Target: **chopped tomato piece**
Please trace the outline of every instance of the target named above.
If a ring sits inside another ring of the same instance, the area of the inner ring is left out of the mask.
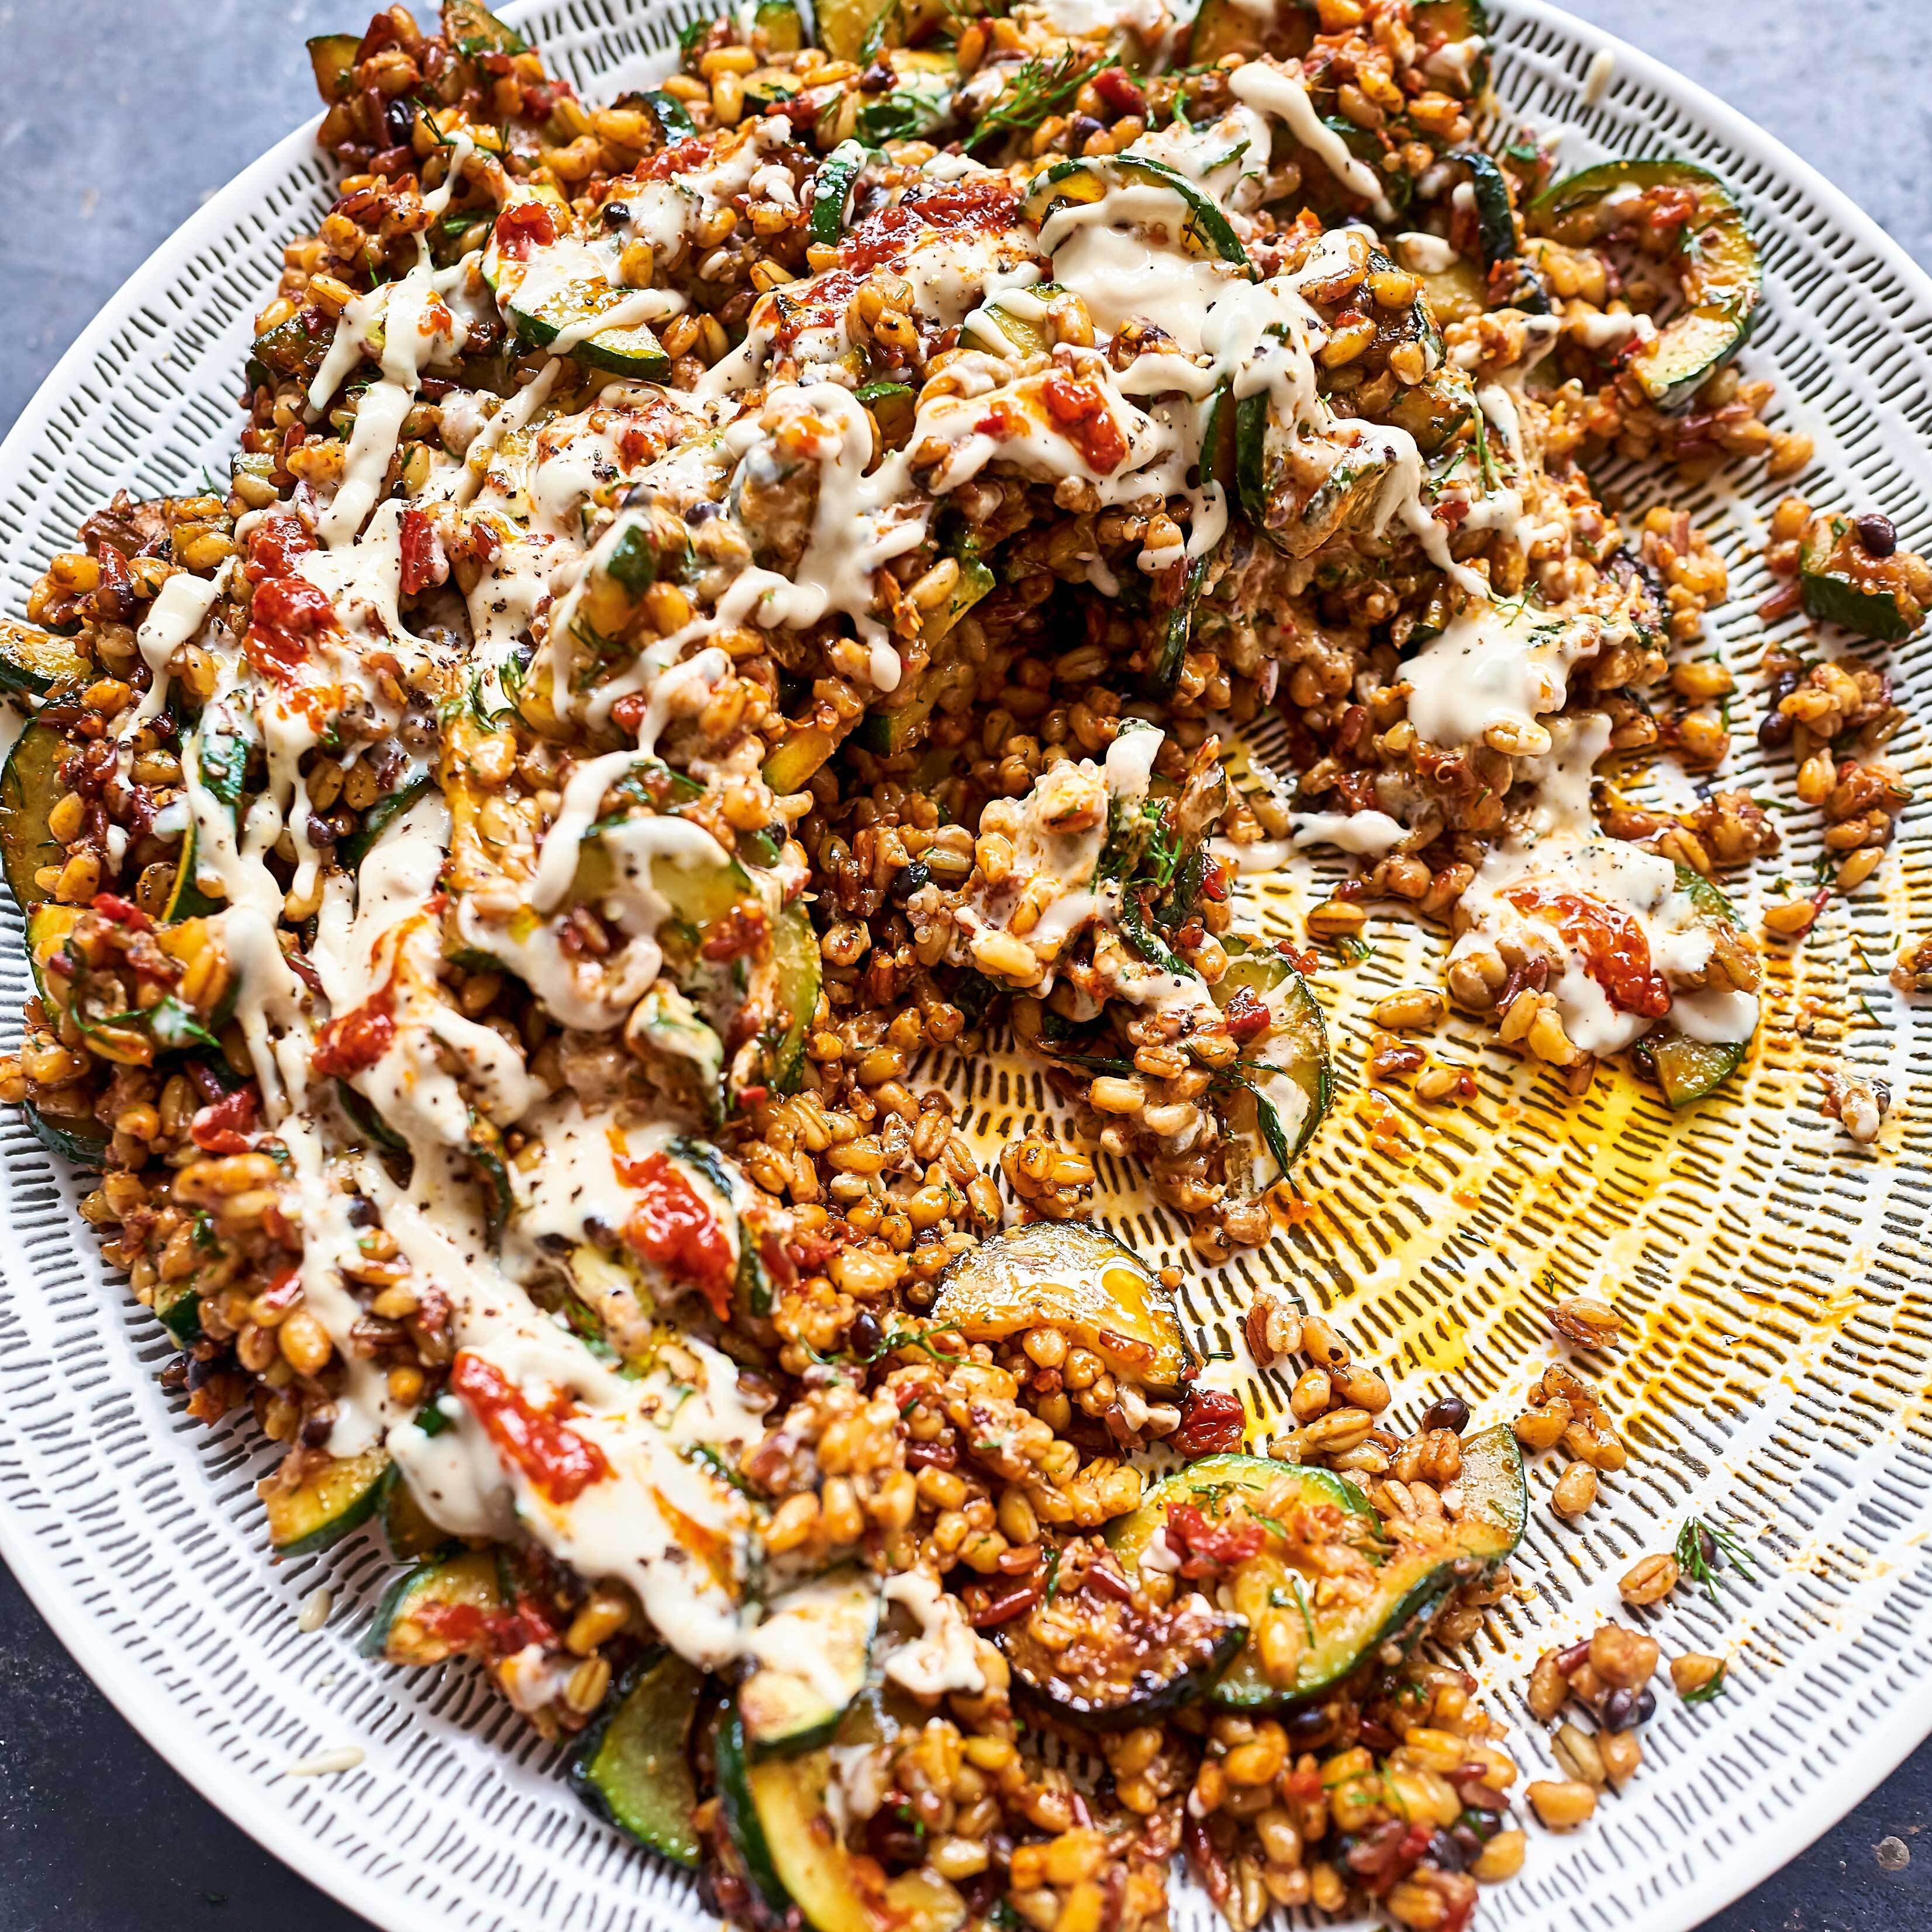
[[[534,248],[549,246],[557,239],[558,230],[551,209],[542,201],[532,200],[506,208],[498,216],[494,231],[499,253],[514,260],[526,261]]]
[[[198,1109],[190,1122],[190,1135],[196,1145],[208,1153],[234,1154],[248,1150],[248,1136],[255,1130],[257,1107],[256,1092],[250,1088],[241,1088],[215,1102]]]
[[[1267,1538],[1262,1526],[1250,1519],[1210,1519],[1194,1504],[1174,1504],[1170,1506],[1164,1535],[1169,1547],[1180,1558],[1180,1574],[1191,1579],[1212,1577],[1260,1552]]]
[[[1079,448],[1089,467],[1105,475],[1118,468],[1127,454],[1127,442],[1108,407],[1105,397],[1094,382],[1057,373],[1047,377],[1041,386],[1042,399],[1059,430]]]
[[[1190,1391],[1183,1402],[1181,1424],[1171,1439],[1174,1447],[1184,1456],[1192,1458],[1210,1454],[1229,1452],[1240,1449],[1245,1431],[1245,1412],[1240,1396],[1230,1391],[1197,1389]]]
[[[336,626],[334,608],[328,596],[316,586],[298,576],[268,578],[257,586],[250,605],[250,626],[244,645],[250,662],[266,676],[280,680],[309,658],[310,640]]]
[[[404,596],[416,596],[424,589],[446,582],[450,567],[440,535],[426,514],[412,507],[403,511],[398,532],[401,561],[400,589]]]
[[[730,1246],[716,1214],[665,1154],[654,1151],[640,1160],[619,1161],[621,1176],[640,1196],[626,1229],[626,1239],[640,1255],[662,1268],[674,1282],[698,1289],[722,1322],[729,1318],[734,1268]]]
[[[363,1004],[326,1022],[319,1030],[311,1056],[311,1070],[320,1076],[344,1077],[376,1064],[388,1049],[394,1037],[395,1027],[392,1014],[393,987],[391,984]]]
[[[1637,919],[1588,896],[1534,884],[1508,888],[1502,895],[1512,905],[1552,926],[1583,961],[1588,974],[1600,986],[1612,1006],[1622,1011],[1650,1018],[1660,1018],[1669,1012],[1672,1001],[1669,985],[1653,968],[1647,940]]]
[[[448,1386],[475,1416],[498,1450],[520,1468],[532,1486],[554,1504],[566,1504],[611,1473],[609,1462],[598,1444],[568,1427],[562,1416],[538,1408],[494,1366],[473,1352],[459,1352],[452,1365]]]

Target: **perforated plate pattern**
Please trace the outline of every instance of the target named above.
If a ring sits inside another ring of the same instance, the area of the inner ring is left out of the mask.
[[[1525,1877],[1485,1897],[1489,1923],[1678,1932],[1736,1895],[1844,1813],[1932,1726],[1932,1441],[1924,1412],[1932,1330],[1924,1274],[1927,1045],[1883,978],[1892,950],[1932,910],[1924,814],[1912,809],[1878,882],[1828,914],[1798,958],[1772,961],[1768,1037],[1748,1077],[1682,1121],[1612,1078],[1575,1104],[1453,1025],[1442,1049],[1477,1070],[1480,1097],[1448,1115],[1362,1090],[1363,1008],[1382,990],[1432,976],[1441,938],[1379,920],[1370,960],[1322,976],[1342,1090],[1303,1172],[1308,1218],[1217,1281],[1191,1270],[1184,1300],[1204,1335],[1226,1337],[1253,1283],[1284,1282],[1392,1372],[1403,1418],[1445,1385],[1499,1414],[1548,1358],[1546,1308],[1579,1287],[1612,1294],[1634,1324],[1631,1346],[1595,1364],[1636,1454],[1580,1531],[1556,1524],[1540,1470],[1521,1574],[1534,1586],[1473,1648],[1497,1709],[1521,1716],[1513,1684],[1538,1650],[1585,1631],[1615,1602],[1614,1579],[1692,1509],[1730,1520],[1757,1554],[1756,1584],[1734,1579],[1720,1609],[1684,1588],[1653,1625],[1665,1646],[1732,1653],[1730,1694],[1688,1711],[1665,1690],[1640,1777],[1581,1834],[1538,1840]],[[105,1278],[74,1210],[80,1192],[10,1115],[0,1126],[0,1550],[86,1669],[175,1766],[261,1841],[382,1926],[626,1932],[701,1924],[687,1882],[592,1820],[562,1786],[553,1755],[470,1675],[400,1672],[358,1658],[353,1643],[388,1566],[372,1540],[320,1559],[273,1566],[250,1486],[268,1461],[246,1430],[200,1430],[155,1386],[164,1336]],[[1498,86],[1510,115],[1568,125],[1565,161],[1664,151],[1704,159],[1748,191],[1766,249],[1769,310],[1748,365],[1778,379],[1783,416],[1818,434],[1818,463],[1797,485],[1818,500],[1887,508],[1915,548],[1932,548],[1932,284],[1847,200],[1740,116],[1628,48],[1597,106],[1579,92],[1601,35],[1532,0],[1490,0],[1500,16]],[[326,205],[325,176],[305,130],[283,143],[212,201],[131,280],[61,364],[0,450],[0,603],[17,611],[34,574],[112,490],[176,490],[226,468],[250,319],[272,289],[280,242]],[[676,10],[640,0],[568,0],[522,16],[585,93],[605,94],[662,68]],[[1790,1028],[1803,996],[1816,995],[1846,1027],[1843,1057],[1890,1084],[1902,1117],[1867,1151],[1819,1115],[1812,1052]],[[1767,634],[1750,612],[1766,586],[1753,554],[1774,491],[1719,505],[1707,490],[1683,500],[1702,519],[1724,514],[1736,601],[1716,628],[1746,691]],[[1037,1074],[992,1060],[942,1069],[988,1149],[1050,1110]],[[1108,1210],[1144,1251],[1180,1253],[1180,1231],[1107,1169]],[[1760,883],[1808,878],[1819,848],[1814,814],[1802,813]],[[1741,700],[1736,784],[1788,802],[1789,764],[1760,766]],[[16,915],[0,911],[0,1009],[14,1015],[28,990]],[[1890,665],[1907,698],[1932,697],[1932,642],[1921,636]],[[292,1760],[353,1743],[363,1762],[326,1780],[280,1776]],[[322,1633],[299,1634],[296,1607],[326,1576],[338,1606]],[[1914,722],[1894,748],[1910,781],[1926,782],[1924,729]],[[1640,510],[1657,486],[1634,472],[1609,478]],[[1539,1738],[1516,1740],[1528,1776],[1552,1774]],[[1270,1376],[1254,1391],[1264,1417],[1283,1407],[1286,1387]],[[1262,916],[1285,932],[1292,900],[1268,892]]]

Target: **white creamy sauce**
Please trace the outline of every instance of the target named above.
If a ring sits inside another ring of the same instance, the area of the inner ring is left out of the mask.
[[[1484,742],[1490,733],[1505,730],[1514,734],[1526,753],[1536,754],[1548,748],[1548,734],[1538,719],[1560,709],[1567,698],[1568,670],[1586,648],[1594,648],[1597,634],[1588,628],[1526,602],[1506,605],[1482,602],[1471,604],[1401,669],[1410,686],[1408,716],[1420,737],[1443,748],[1466,748]]]
[[[1553,962],[1548,986],[1569,1040],[1583,1052],[1600,1055],[1628,1048],[1657,1022],[1615,1006],[1560,923],[1561,914],[1538,902],[1537,894],[1581,894],[1642,934],[1652,968],[1673,989],[1669,1019],[1695,1040],[1732,1041],[1748,1040],[1758,1019],[1756,997],[1730,991],[1676,994],[1676,986],[1703,970],[1712,956],[1712,935],[1669,859],[1604,834],[1589,808],[1592,772],[1609,744],[1610,722],[1599,713],[1552,720],[1548,756],[1529,763],[1525,775],[1535,788],[1534,802],[1485,859],[1458,908],[1462,930],[1450,958],[1503,941]]]
[[[1322,844],[1360,856],[1381,858],[1408,837],[1408,828],[1394,818],[1380,811],[1369,810],[1352,813],[1297,813],[1293,817],[1292,843],[1297,849]]]

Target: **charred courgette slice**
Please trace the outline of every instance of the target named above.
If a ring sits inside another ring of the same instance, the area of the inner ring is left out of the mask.
[[[1113,1238],[1089,1223],[1042,1222],[1003,1232],[960,1256],[944,1274],[932,1313],[935,1322],[952,1324],[969,1340],[994,1342],[1040,1327],[1051,1327],[1101,1358],[1111,1372],[1138,1387],[1166,1392],[1177,1390],[1196,1360],[1168,1292],[1145,1263]]]
[[[737,1702],[746,1746],[753,1759],[797,1754],[830,1742],[845,1712],[863,1690],[881,1602],[879,1581],[868,1573],[854,1568],[802,1585],[776,1601],[747,1642],[751,1669],[739,1689]]]
[[[1652,402],[1664,410],[1682,406],[1714,370],[1735,356],[1746,340],[1760,306],[1762,280],[1761,257],[1742,206],[1724,182],[1707,170],[1683,160],[1662,158],[1605,162],[1558,182],[1531,204],[1526,218],[1534,230],[1565,242],[1588,243],[1616,230],[1636,200],[1645,199],[1684,214],[1679,248],[1684,310],[1666,324],[1654,340],[1635,350],[1626,365]]]
[[[291,1491],[272,1491],[264,1499],[272,1546],[278,1554],[289,1557],[314,1553],[329,1547],[368,1520],[379,1507],[393,1474],[387,1450],[378,1447],[334,1461]]]
[[[702,1848],[693,1821],[698,1795],[688,1750],[692,1729],[704,1683],[704,1673],[672,1652],[658,1648],[622,1678],[574,1754],[568,1775],[572,1786],[593,1812],[681,1866],[696,1868]]]
[[[64,863],[67,850],[48,829],[51,810],[63,794],[57,774],[67,748],[59,734],[50,724],[38,722],[29,724],[14,742],[0,771],[0,868],[22,912],[28,912],[50,897],[35,878],[40,869]]]
[[[1043,1642],[1035,1628],[1039,1612],[1000,1627],[995,1637],[1022,1690],[1070,1722],[1090,1730],[1114,1730],[1146,1724],[1207,1694],[1245,1646],[1248,1627],[1240,1617],[1220,1611],[1199,1594],[1186,1594],[1170,1606],[1160,1607],[1085,1593],[1065,1606],[1077,1628],[1072,1642],[1053,1647]]]
[[[43,698],[59,686],[75,684],[92,676],[92,667],[68,640],[10,620],[0,618],[0,692]]]
[[[1286,1174],[1306,1146],[1332,1101],[1332,1064],[1321,1010],[1303,976],[1282,954],[1228,938],[1223,941],[1230,956],[1227,970],[1211,991],[1216,1004],[1228,1015],[1249,1002],[1266,1009],[1269,1024],[1232,1070],[1235,1083],[1222,1102],[1232,1132],[1228,1150],[1231,1173],[1237,1154],[1244,1157],[1248,1170],[1243,1183],[1250,1192],[1259,1192]]]
[[[1320,30],[1319,16],[1311,0],[1263,0],[1252,7],[1239,0],[1203,0],[1193,20],[1188,58],[1191,66],[1202,69],[1214,68],[1227,53],[1239,52],[1251,59],[1264,55],[1297,59],[1309,53]]]
[[[1156,1484],[1139,1508],[1108,1528],[1106,1540],[1132,1576],[1157,1534],[1166,1538],[1172,1514],[1185,1510],[1228,1554],[1222,1588],[1255,1630],[1270,1622],[1273,1628],[1250,1640],[1209,1694],[1214,1704],[1231,1708],[1276,1708],[1316,1696],[1346,1678],[1381,1644],[1413,1642],[1448,1592],[1508,1557],[1521,1538],[1527,1502],[1520,1450],[1508,1428],[1496,1427],[1468,1438],[1462,1445],[1462,1516],[1428,1540],[1389,1543],[1382,1520],[1355,1485],[1331,1472],[1234,1454],[1204,1458]],[[1324,1546],[1351,1552],[1358,1560],[1305,1573],[1292,1560],[1306,1526]]]
[[[1189,254],[1248,267],[1248,255],[1220,204],[1195,182],[1158,160],[1129,155],[1093,158],[1078,158],[1055,164],[1036,178],[1029,191],[1023,212],[1036,226],[1043,227],[1060,207],[1099,202],[1117,188],[1160,188],[1174,196],[1183,206],[1182,243]]]
[[[1898,585],[1887,581],[1888,560],[1874,557],[1861,542],[1853,520],[1828,514],[1814,518],[1804,532],[1800,552],[1799,580],[1805,611],[1813,619],[1834,624],[1858,635],[1889,643],[1903,642],[1918,627],[1924,614]]]
[[[495,1552],[484,1550],[422,1562],[395,1580],[382,1598],[362,1643],[362,1654],[393,1664],[414,1666],[434,1665],[476,1651],[484,1636],[488,1618],[505,1608],[506,1599]]]
[[[796,1911],[815,1932],[956,1932],[968,1916],[964,1901],[949,1882],[924,1868],[882,1880],[877,1864],[847,1850],[828,1800],[833,1763],[830,1749],[752,1764],[747,1756],[741,1720],[734,1707],[718,1729],[716,1750],[718,1792],[728,1839],[761,1906],[779,1921]]]
[[[1654,1077],[1673,1110],[1707,1098],[1734,1074],[1748,1057],[1750,1041],[1710,1041],[1696,1040],[1666,1023],[1640,1040],[1634,1054],[1638,1066]],[[1689,868],[1677,867],[1677,887],[1691,899],[1703,922],[1739,930],[1735,910],[1718,887]]]

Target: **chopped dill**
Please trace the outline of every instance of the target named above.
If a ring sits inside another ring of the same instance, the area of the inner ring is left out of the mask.
[[[1712,1604],[1719,1605],[1721,1584],[1715,1572],[1726,1563],[1741,1571],[1747,1581],[1757,1581],[1753,1557],[1735,1532],[1725,1525],[1706,1522],[1693,1516],[1687,1518],[1677,1538],[1674,1553],[1683,1573],[1702,1587]]]
[[[1298,1574],[1291,1576],[1291,1585],[1299,1608],[1310,1645],[1313,1646],[1317,1641],[1316,1628],[1304,1585]]]
[[[1001,131],[1029,134],[1072,100],[1095,68],[1095,57],[1090,51],[1070,47],[1051,62],[1037,56],[1026,62],[1014,74],[1009,89],[998,104],[980,121],[970,146],[978,146],[990,135]]]
[[[1682,1696],[1680,1701],[1687,1705],[1705,1703],[1713,1701],[1724,1692],[1727,1676],[1728,1664],[1720,1664],[1717,1672],[1708,1682]]]

